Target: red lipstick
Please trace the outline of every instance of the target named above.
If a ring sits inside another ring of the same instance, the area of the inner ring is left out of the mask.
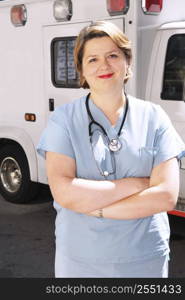
[[[104,79],[111,78],[113,75],[113,73],[108,73],[110,74],[106,74],[98,76],[100,78]]]

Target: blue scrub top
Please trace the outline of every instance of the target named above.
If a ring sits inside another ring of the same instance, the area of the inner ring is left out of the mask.
[[[105,140],[94,125],[93,144],[90,143],[88,130],[89,120],[85,105],[86,96],[79,99],[56,108],[56,109],[51,115],[48,124],[41,137],[38,147],[38,152],[45,158],[45,151],[50,151],[60,153],[75,159],[76,165],[76,177],[80,178],[96,180],[102,180],[106,179],[100,173],[100,169],[112,169],[115,173],[108,176],[108,180],[130,177],[149,177],[153,167],[173,157],[180,157],[181,153],[185,150],[185,145],[173,127],[167,115],[160,106],[149,102],[137,99],[128,95],[129,107],[126,119],[120,135],[122,146],[121,150],[114,154],[113,161]],[[56,245],[57,257],[64,256],[75,259],[79,261],[109,263],[142,261],[151,258],[169,253],[169,240],[170,232],[167,214],[163,212],[148,217],[135,219],[123,220],[110,219],[93,217],[64,208],[54,201],[54,206],[57,212],[56,223]],[[102,111],[89,98],[89,107],[94,119],[102,125],[105,129],[109,138],[116,138],[120,127],[124,111],[123,111],[114,127],[110,122]]]

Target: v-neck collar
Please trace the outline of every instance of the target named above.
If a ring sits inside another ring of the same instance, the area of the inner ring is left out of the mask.
[[[90,97],[89,98],[89,107],[92,115],[95,121],[101,124],[107,132],[112,131],[116,131],[117,134],[120,128],[123,117],[123,115],[125,111],[125,104],[124,107],[122,109],[118,118],[115,125],[112,125],[110,121],[101,109],[94,103]]]

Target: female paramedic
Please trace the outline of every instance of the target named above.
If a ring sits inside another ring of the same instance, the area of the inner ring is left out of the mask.
[[[137,99],[125,93],[124,86],[131,75],[130,65],[132,57],[130,41],[113,23],[98,21],[84,28],[80,33],[77,39],[74,54],[75,63],[80,76],[81,87],[89,88],[89,92],[81,98],[56,108],[49,120],[47,127],[42,134],[38,148],[38,152],[46,158],[46,163],[48,179],[54,200],[54,206],[57,212],[56,223],[56,242],[55,277],[123,277],[168,277],[169,247],[169,237],[170,233],[168,219],[166,212],[173,209],[177,200],[179,188],[179,173],[178,160],[185,146],[173,127],[168,117],[159,105]]]

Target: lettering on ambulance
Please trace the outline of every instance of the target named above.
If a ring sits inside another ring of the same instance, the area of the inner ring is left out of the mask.
[[[75,69],[73,51],[74,51],[75,41],[76,37],[67,37],[63,38],[54,38],[51,44],[51,59],[52,81],[54,86],[62,88],[79,88],[79,78],[78,74]]]

